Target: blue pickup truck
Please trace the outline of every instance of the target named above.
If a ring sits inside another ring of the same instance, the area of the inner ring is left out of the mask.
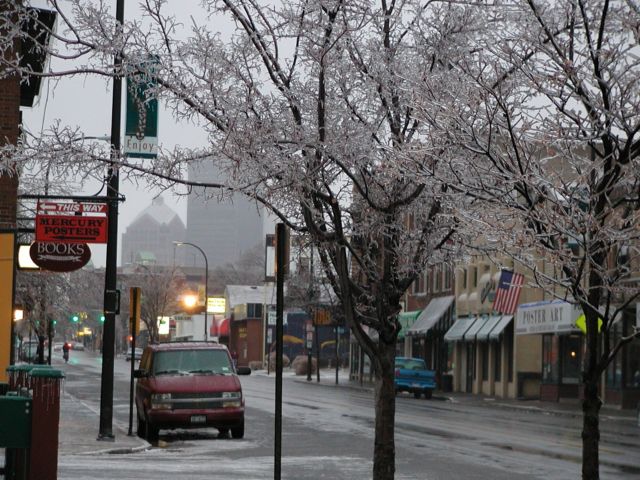
[[[425,360],[419,358],[395,357],[395,388],[396,394],[402,391],[406,391],[414,394],[415,398],[419,398],[423,393],[427,400],[432,397],[433,390],[436,389],[435,372],[426,368]]]

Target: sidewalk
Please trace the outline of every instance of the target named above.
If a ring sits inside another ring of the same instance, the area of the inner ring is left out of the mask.
[[[63,391],[61,395],[59,435],[59,455],[65,455],[78,454],[87,455],[99,453],[127,453],[144,450],[150,447],[149,443],[135,435],[135,423],[133,429],[133,436],[127,436],[128,425],[121,425],[114,421],[112,432],[114,436],[113,441],[97,439],[99,428],[99,413],[84,402],[80,401],[68,393]]]

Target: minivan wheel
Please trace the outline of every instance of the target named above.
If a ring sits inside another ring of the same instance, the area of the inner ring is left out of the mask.
[[[244,436],[244,421],[239,425],[241,426],[231,428],[231,434],[233,439],[242,439]]]
[[[144,439],[146,435],[146,425],[143,419],[138,415],[137,416],[137,436]]]
[[[144,437],[147,441],[151,443],[157,441],[159,436],[159,428],[150,423],[147,419],[147,421],[142,420],[145,427],[144,430]]]

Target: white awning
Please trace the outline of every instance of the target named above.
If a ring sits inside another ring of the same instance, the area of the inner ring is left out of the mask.
[[[477,317],[462,317],[457,319],[457,320],[449,330],[445,333],[444,340],[447,341],[461,341],[464,335],[468,329],[475,321]]]
[[[478,332],[480,331],[488,319],[481,317],[476,317],[474,322],[464,335],[464,341],[474,341]]]
[[[491,331],[489,335],[489,341],[497,341],[504,330],[509,324],[513,320],[513,315],[504,315],[497,324]]]
[[[407,335],[417,335],[426,334],[446,313],[452,305],[455,297],[453,296],[446,296],[442,297],[433,298],[419,316],[415,323],[407,330]]]
[[[501,315],[492,315],[494,316],[489,316],[485,323],[475,336],[478,341],[488,341],[490,333],[494,328],[498,324],[502,317]]]

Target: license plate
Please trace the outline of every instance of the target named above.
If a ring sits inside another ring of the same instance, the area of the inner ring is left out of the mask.
[[[190,420],[192,424],[201,424],[206,423],[206,416],[204,415],[195,415],[191,416]]]

